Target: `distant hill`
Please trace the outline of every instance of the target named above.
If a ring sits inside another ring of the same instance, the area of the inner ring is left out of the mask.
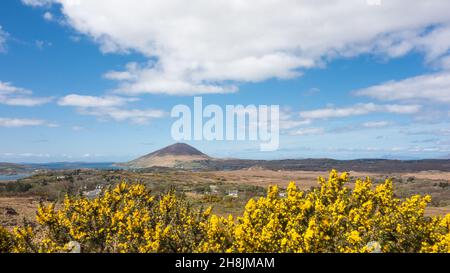
[[[164,167],[171,168],[192,169],[211,170],[215,171],[224,170],[238,170],[251,168],[255,168],[273,170],[281,170],[328,171],[334,168],[343,171],[357,171],[384,172],[389,173],[396,172],[439,171],[450,171],[450,160],[446,159],[403,160],[381,159],[369,159],[339,160],[323,158],[324,159],[300,159],[266,160],[224,159],[212,158],[193,147],[183,143],[178,143],[166,147],[126,163],[118,164],[118,166],[123,166],[131,168],[153,168]]]
[[[196,168],[201,166],[200,162],[209,160],[213,159],[195,148],[187,144],[183,143],[176,143],[141,157],[120,165],[126,166],[132,168],[139,168],[162,167],[172,167],[185,168],[189,169]]]
[[[25,164],[4,163],[0,162],[0,175],[14,175],[24,173],[30,173],[37,170],[62,170],[85,169],[110,169],[126,167],[140,169],[161,169],[171,168],[191,170],[218,171],[223,171],[249,169],[255,170],[262,169],[278,171],[328,171],[334,168],[340,171],[348,171],[398,173],[427,171],[435,171],[450,172],[450,159],[432,159],[410,160],[378,159],[367,159],[339,160],[323,158],[306,159],[258,160],[230,158],[223,159],[210,157],[192,146],[182,143],[177,143],[158,150],[126,163],[94,163],[72,162],[37,164]]]
[[[440,159],[405,160],[371,159],[339,160],[323,158],[325,159],[296,159],[274,160],[248,160],[238,159],[216,160],[212,160],[204,162],[204,169],[211,170],[237,170],[249,168],[259,168],[277,171],[279,170],[286,171],[328,171],[332,169],[336,169],[340,171],[385,172],[387,173],[398,172],[402,173],[407,172],[434,171],[441,171],[450,172],[450,160]]]

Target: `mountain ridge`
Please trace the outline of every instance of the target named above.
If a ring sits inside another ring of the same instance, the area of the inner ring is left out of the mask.
[[[267,160],[228,158],[217,158],[211,157],[191,146],[184,143],[176,143],[163,148],[128,162],[115,165],[135,169],[139,169],[157,167],[163,167],[183,169],[210,170],[238,170],[257,167],[270,170],[288,170],[321,171],[335,169],[353,171],[384,171],[388,173],[395,172],[432,171],[450,171],[450,159],[444,159],[399,160],[376,158],[342,160],[327,158],[277,159],[279,160]]]

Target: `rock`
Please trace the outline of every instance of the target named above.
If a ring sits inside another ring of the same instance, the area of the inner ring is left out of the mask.
[[[376,241],[372,241],[367,244],[368,249],[369,248],[372,249],[371,253],[382,253],[381,249],[381,245],[377,242]]]
[[[81,253],[81,247],[80,243],[79,243],[75,241],[70,241],[66,246],[68,250],[68,253]]]

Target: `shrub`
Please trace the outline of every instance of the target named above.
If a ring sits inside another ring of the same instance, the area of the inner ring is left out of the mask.
[[[293,182],[288,186],[286,198],[279,198],[277,187],[270,187],[267,196],[256,201],[250,200],[246,206],[244,214],[235,226],[234,241],[231,251],[244,252],[369,252],[373,250],[374,243],[381,246],[382,252],[413,252],[450,251],[450,245],[445,245],[449,236],[449,216],[443,219],[436,217],[432,218],[424,216],[425,207],[431,200],[430,196],[421,197],[417,195],[403,201],[394,197],[391,180],[389,180],[373,189],[371,179],[357,180],[353,191],[343,185],[348,181],[348,174],[344,173],[339,176],[336,171],[331,171],[328,181],[319,177],[320,187],[307,193],[298,190]]]
[[[19,182],[9,182],[3,186],[4,190],[4,191],[8,192],[19,193],[23,193],[29,191],[32,187],[32,185],[27,183]]]
[[[315,252],[372,252],[378,249],[383,252],[450,252],[450,214],[443,218],[425,216],[424,211],[431,198],[427,196],[413,196],[404,200],[396,198],[393,193],[392,182],[388,180],[374,188],[370,179],[356,180],[353,191],[344,185],[348,180],[348,173],[339,174],[333,170],[327,180],[320,177],[318,181],[320,186],[307,192],[300,191],[293,182],[287,188],[286,197],[279,196],[277,187],[270,187],[266,197],[249,200],[242,215],[235,220],[232,216],[220,217],[211,213],[211,209],[194,209],[184,200],[176,197],[173,191],[156,198],[142,185],[121,183],[112,189],[108,189],[98,198],[91,200],[80,197],[67,197],[59,210],[53,205],[39,207],[37,215],[39,226],[34,231],[29,227],[17,228],[13,234],[0,231],[0,242],[10,242],[0,251],[27,252],[55,252],[68,251],[74,240],[79,243],[83,252]]]
[[[7,230],[2,227],[0,227],[0,253],[3,253],[12,252],[13,242],[13,238],[12,236]]]
[[[56,210],[54,205],[38,207],[37,220],[47,241],[44,247],[40,247],[41,251],[50,252],[64,251],[70,240],[79,242],[84,252],[194,252],[197,245],[201,240],[201,223],[207,221],[210,211],[193,210],[188,203],[176,197],[173,191],[157,199],[151,195],[144,185],[138,184],[133,185],[121,183],[113,189],[106,190],[101,197],[91,200],[80,198],[66,197],[63,206],[60,210]]]

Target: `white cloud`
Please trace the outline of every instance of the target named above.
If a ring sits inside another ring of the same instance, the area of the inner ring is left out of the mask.
[[[327,130],[327,132],[334,133],[346,133],[354,131],[359,131],[364,130],[362,131],[373,129],[380,129],[388,127],[393,125],[394,123],[390,121],[367,121],[369,122],[364,122],[360,124],[344,124],[346,125],[336,127],[329,130]]]
[[[137,101],[137,98],[126,98],[114,96],[106,96],[102,97],[77,95],[78,94],[71,94],[59,99],[58,104],[62,106],[69,106],[76,107],[79,113],[85,115],[90,115],[95,116],[101,119],[111,119],[117,121],[130,121],[137,124],[147,124],[151,119],[160,118],[165,115],[164,111],[152,109],[138,110],[140,109],[123,109],[123,106],[130,102]]]
[[[442,136],[450,136],[450,129],[446,128],[440,128],[442,129],[437,129],[427,130],[429,129],[421,130],[401,130],[400,133],[407,135],[413,135],[411,136],[418,135],[423,135]],[[445,124],[445,126],[448,126],[448,124]]]
[[[11,128],[16,127],[35,126],[45,125],[47,123],[43,120],[37,119],[29,119],[9,118],[1,118],[0,116],[0,127],[6,127]]]
[[[157,0],[151,1],[131,0],[127,1],[117,0],[22,0],[28,5],[41,6],[51,2],[60,3],[62,12],[68,24],[97,42],[103,51],[120,53],[135,51],[148,57],[148,63],[139,65],[131,64],[122,71],[110,71],[105,77],[119,81],[118,92],[133,94],[148,93],[186,94],[235,92],[240,82],[252,82],[275,78],[285,79],[300,76],[302,70],[322,65],[334,58],[355,56],[365,53],[374,53],[389,58],[402,56],[412,51],[424,52],[427,62],[443,67],[448,62],[448,50],[450,46],[450,19],[448,15],[450,1],[435,0],[421,1],[394,0],[384,1],[379,5],[369,5],[364,0],[311,1],[305,0],[286,0],[282,1],[264,0],[253,1],[207,0],[188,1],[174,0]]]
[[[360,90],[355,91],[355,94],[359,96],[366,96],[381,100],[390,101],[409,101],[416,100],[421,101],[426,100],[431,102],[450,103],[450,72],[442,72],[438,73],[425,75],[410,78],[398,81],[391,81]]]
[[[6,52],[6,46],[5,46],[8,34],[8,33],[3,30],[1,24],[0,26],[0,53],[5,52]]]
[[[288,130],[307,125],[310,125],[313,121],[309,119],[299,119],[297,113],[294,112],[289,109],[281,109],[279,117],[279,128],[283,130]]]
[[[56,128],[60,127],[60,125],[56,123],[49,123],[48,122],[47,127],[52,128]]]
[[[161,118],[165,116],[165,112],[161,110],[149,109],[142,110],[138,109],[124,109],[111,107],[111,108],[108,107],[104,108],[94,108],[80,109],[80,114],[91,115],[96,116],[101,119],[111,119],[117,121],[130,121],[136,124],[145,124],[149,123],[149,121],[157,118]]]
[[[51,101],[51,98],[41,98],[23,97],[14,97],[10,98],[6,98],[2,101],[0,103],[1,103],[12,106],[30,106],[28,107],[35,106],[45,104]]]
[[[372,103],[367,103],[365,104],[357,104],[351,107],[341,108],[326,108],[307,111],[303,111],[299,113],[300,117],[306,119],[317,119],[338,118],[356,116],[364,115],[378,112],[383,113],[406,114],[412,114],[416,113],[421,109],[421,105],[399,105],[395,104],[379,105]]]
[[[370,122],[366,122],[361,125],[365,128],[381,128],[386,127],[392,125],[392,122],[386,121],[372,121]]]
[[[46,47],[48,47],[52,46],[52,43],[47,41],[40,40],[36,40],[35,43],[36,47],[41,50],[42,50]]]
[[[290,129],[302,126],[309,125],[313,122],[309,119],[305,120],[285,119],[284,118],[283,120],[281,116],[280,118],[280,129],[284,130],[289,129]]]
[[[50,154],[38,153],[32,153],[26,152],[28,153],[4,153],[0,154],[0,157],[11,158],[29,158],[33,157],[40,158],[49,158],[50,156]]]
[[[30,91],[26,89],[14,86],[10,83],[8,82],[4,82],[0,81],[0,94],[4,95],[9,94],[19,93],[24,94],[31,94],[31,91]]]
[[[312,96],[316,95],[320,93],[320,89],[318,88],[312,88],[308,89],[309,90],[303,92],[303,95],[306,96]]]
[[[24,4],[36,7],[40,7],[49,5],[54,2],[57,2],[53,0],[21,0]]]
[[[14,86],[8,82],[4,82],[0,81],[0,104],[3,104],[13,106],[28,106],[28,107],[41,105],[50,102],[53,98],[45,97],[32,97],[32,91],[24,88]]]
[[[43,15],[43,18],[48,21],[52,21],[54,18],[52,13],[47,11],[47,13],[46,11]]]
[[[68,38],[71,40],[71,41],[77,43],[81,41],[81,37],[80,36],[72,35]]]
[[[291,131],[296,128],[297,128],[312,124],[312,120],[308,119],[299,119],[298,114],[287,107],[280,109],[279,116],[279,120],[273,120],[271,116],[268,116],[267,122],[274,122],[278,123],[279,128],[284,131]],[[257,107],[253,108],[242,108],[234,109],[234,112],[239,116],[244,115],[257,116],[259,115]],[[257,130],[258,126],[258,120],[252,121],[250,119],[248,126],[253,129]],[[245,130],[245,126],[243,124],[242,130]]]
[[[86,107],[109,107],[120,106],[124,105],[128,102],[136,101],[138,99],[132,98],[126,98],[114,96],[106,96],[102,97],[92,96],[87,96],[74,94],[70,94],[62,98],[57,103],[62,106]]]
[[[324,128],[302,128],[304,129],[300,129],[290,132],[290,135],[297,136],[317,135],[318,135],[326,133]]]
[[[50,154],[46,154],[38,153],[40,154],[32,153],[20,153],[22,154],[18,154],[15,156],[24,157],[42,157],[49,158],[50,156]]]

